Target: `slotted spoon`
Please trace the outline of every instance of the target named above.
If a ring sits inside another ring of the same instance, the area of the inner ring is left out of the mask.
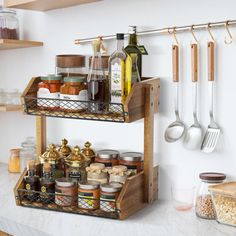
[[[210,84],[210,106],[209,111],[210,119],[210,123],[208,126],[201,148],[202,152],[209,153],[213,152],[217,144],[221,130],[217,123],[215,121],[213,112],[214,102],[214,46],[215,48],[214,42],[208,42],[208,80]]]

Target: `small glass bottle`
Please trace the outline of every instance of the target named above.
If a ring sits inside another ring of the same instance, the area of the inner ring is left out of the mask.
[[[201,179],[201,183],[198,189],[196,197],[195,211],[197,216],[201,218],[208,219],[215,219],[214,207],[213,204],[212,200],[211,195],[208,189],[209,186],[221,183],[226,179],[226,175],[222,173],[208,172],[204,172],[206,173],[200,173],[199,178]]]
[[[94,54],[92,58],[88,76],[87,78],[88,94],[88,99],[89,103],[88,106],[89,112],[94,113],[103,113],[107,111],[108,107],[106,103],[108,102],[109,91],[108,84],[108,79],[105,75],[105,74],[102,63],[102,59],[100,51],[101,46],[101,42],[100,40],[96,40],[94,41],[93,42],[93,48]]]
[[[30,201],[37,201],[38,199],[38,193],[32,192],[35,191],[39,191],[39,176],[36,175],[36,169],[35,162],[34,160],[30,160],[28,163],[27,168],[28,172],[27,176],[24,177],[24,181],[25,189],[28,191],[25,194],[26,199]]]
[[[8,171],[12,173],[20,173],[20,150],[22,149],[16,148],[15,149],[11,149],[10,152],[11,154],[9,160],[8,167]]]
[[[54,201],[55,195],[54,197],[55,189],[55,180],[52,176],[52,169],[50,164],[46,162],[43,166],[43,176],[40,180],[40,200],[44,203],[48,204],[54,202]]]

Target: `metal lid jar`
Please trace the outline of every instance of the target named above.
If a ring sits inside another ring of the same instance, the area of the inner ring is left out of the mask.
[[[110,166],[118,165],[118,159],[120,155],[118,151],[114,150],[106,149],[108,150],[102,150],[98,151],[96,155],[95,162],[102,163],[107,167],[112,167]]]
[[[201,183],[199,187],[197,192],[196,199],[195,211],[197,216],[202,218],[209,219],[215,219],[215,216],[213,204],[212,200],[211,195],[208,189],[209,186],[221,183],[226,179],[226,175],[222,173],[210,172],[203,172],[205,173],[200,173],[199,178],[201,179]]]
[[[19,23],[18,19],[16,15],[16,11],[14,10],[9,9],[0,7],[0,38],[3,39],[19,39]]]
[[[126,153],[122,153],[119,158],[119,165],[124,165],[131,171],[133,175],[138,173],[142,171],[143,169],[143,154],[138,152],[124,152]]]
[[[87,179],[91,181],[96,181],[102,184],[109,182],[108,181],[108,171],[104,164],[102,163],[93,163],[88,167],[86,167],[87,175]]]

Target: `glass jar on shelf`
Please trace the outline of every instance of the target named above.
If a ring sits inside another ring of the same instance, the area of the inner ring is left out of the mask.
[[[31,160],[36,160],[36,141],[34,137],[27,137],[25,141],[21,143],[22,149],[20,151],[20,169],[22,173],[27,167],[27,163]]]
[[[214,185],[221,183],[226,179],[226,175],[222,173],[208,172],[204,172],[206,173],[200,173],[199,177],[201,180],[201,182],[197,192],[196,198],[195,211],[197,216],[201,218],[208,219],[215,219],[215,216],[213,204],[212,200],[211,195],[208,189],[209,186]]]
[[[9,9],[0,7],[0,38],[3,39],[19,39],[19,23],[18,19],[16,15],[16,11],[14,10]]]

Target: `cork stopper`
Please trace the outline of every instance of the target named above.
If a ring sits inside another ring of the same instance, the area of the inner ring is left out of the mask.
[[[43,164],[43,171],[46,172],[51,172],[51,167],[50,163],[46,162]]]
[[[35,160],[29,160],[27,164],[27,169],[30,170],[34,170],[35,168],[35,162],[36,164]]]

